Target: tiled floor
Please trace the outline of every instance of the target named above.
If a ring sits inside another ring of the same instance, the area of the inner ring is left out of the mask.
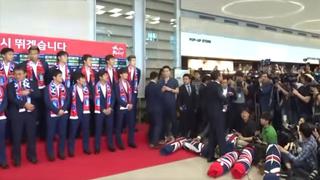
[[[208,168],[210,164],[205,159],[198,157],[192,158],[161,165],[147,168],[128,172],[120,174],[107,177],[102,177],[97,180],[100,180],[140,180],[163,180],[186,179],[202,180],[211,179],[206,174]],[[261,180],[262,176],[259,174],[257,169],[254,166],[250,171],[248,175],[243,178],[243,180]],[[228,180],[233,179],[230,173],[216,179],[219,180]]]

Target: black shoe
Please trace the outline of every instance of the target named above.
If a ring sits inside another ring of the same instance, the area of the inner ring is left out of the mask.
[[[121,150],[124,150],[125,148],[123,144],[118,144],[118,148]]]
[[[100,147],[99,149],[97,148],[96,148],[94,153],[97,154],[101,153],[100,152]]]
[[[48,158],[48,160],[52,162],[53,161],[55,161],[55,157],[53,155],[49,155]]]
[[[212,162],[216,161],[216,158],[207,158],[207,162]]]
[[[8,169],[9,167],[7,163],[6,162],[0,165],[2,169]]]
[[[137,148],[137,145],[134,143],[130,144],[129,143],[129,147],[133,148]]]
[[[19,160],[15,160],[14,159],[13,164],[15,167],[20,167],[21,165],[21,161]]]
[[[29,159],[27,160],[33,164],[37,164],[38,161],[37,158],[33,157],[34,158],[27,158]]]
[[[65,160],[65,154],[58,154],[58,158],[61,160]]]
[[[74,152],[70,152],[68,153],[69,157],[74,157]]]
[[[89,155],[92,153],[88,150],[83,152],[86,154]]]
[[[108,149],[110,152],[115,152],[116,149],[112,146],[109,146]]]
[[[158,144],[151,144],[148,146],[152,149],[160,149],[162,147]]]

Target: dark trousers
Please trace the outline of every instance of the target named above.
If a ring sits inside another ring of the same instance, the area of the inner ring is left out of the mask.
[[[90,136],[94,136],[95,134],[95,126],[96,128],[95,122],[95,118],[94,107],[95,109],[94,104],[94,100],[90,99],[90,122],[88,123],[90,123],[89,127],[90,125],[90,129],[89,133],[90,131]]]
[[[132,95],[133,109],[133,117],[136,123],[137,123],[137,119],[138,121],[137,116],[137,110],[138,98],[138,94],[137,93],[133,93]]]
[[[170,136],[175,135],[177,134],[177,130],[176,113],[176,108],[175,103],[173,104],[165,104],[163,107],[163,115],[164,121],[163,132],[164,136]]]
[[[148,116],[150,119],[149,136],[149,143],[154,145],[158,144],[158,143],[160,139],[162,127],[162,114],[161,110],[157,111],[158,110],[148,110]]]
[[[37,132],[39,137],[44,140],[46,139],[46,135],[47,125],[46,126],[47,118],[47,111],[44,100],[44,91],[42,88],[40,91],[40,97],[42,98],[39,98],[34,101],[35,109],[35,117],[37,124]]]
[[[134,119],[135,123],[136,124],[138,120],[137,117],[137,105],[138,97],[137,99],[138,94],[137,93],[133,93],[132,96],[132,103],[133,107],[132,112],[132,118]],[[124,121],[123,124],[123,129],[124,129],[128,126],[127,121]],[[114,119],[116,119],[115,117]]]
[[[221,156],[225,154],[226,152],[226,146],[225,135],[226,137],[225,130],[224,119],[222,119],[222,115],[218,116],[220,117],[216,116],[216,117],[212,119],[211,117],[209,120],[210,129],[209,132],[209,141],[208,145],[209,149],[209,158],[213,158],[215,153],[215,149],[217,145],[219,145],[220,155]]]
[[[5,118],[4,120],[0,120],[0,165],[5,163],[7,162],[6,159],[5,142],[6,126],[6,121],[7,121]]]
[[[196,129],[195,114],[193,110],[186,110],[184,111],[180,111],[180,134],[184,137],[192,137],[196,136]]]
[[[33,159],[31,158],[36,158],[36,122],[34,112],[20,112],[22,113],[17,113],[13,114],[10,118],[12,120],[12,124],[13,142],[12,148],[13,158],[14,160],[19,161],[21,160],[21,145],[22,137],[25,127],[27,138],[27,157]]]
[[[119,145],[123,145],[123,142],[121,137],[121,133],[123,122],[125,121],[127,125],[128,129],[128,143],[131,144],[135,144],[134,137],[135,125],[135,121],[133,117],[133,110],[130,111],[126,110],[117,110],[117,114],[116,127],[115,131],[116,135],[117,144]]]
[[[47,134],[46,141],[47,155],[50,156],[54,156],[53,144],[54,138],[56,133],[58,133],[59,138],[58,147],[58,151],[59,155],[64,155],[65,149],[66,138],[67,130],[68,114],[66,114],[60,117],[48,117],[47,122]]]
[[[107,137],[107,141],[108,147],[112,147],[114,146],[113,139],[113,113],[109,115],[106,115],[102,113],[95,115],[95,148],[96,150],[100,150],[101,138],[102,132],[103,134],[103,129],[105,130],[105,134]]]
[[[69,153],[74,154],[75,146],[75,142],[77,134],[78,128],[81,127],[82,137],[83,150],[88,152],[89,150],[89,143],[90,125],[90,114],[83,114],[85,115],[80,115],[78,119],[70,119],[70,127],[69,125],[70,131],[68,143],[68,149]]]
[[[241,112],[244,106],[246,105],[243,103],[232,103],[228,110],[227,117],[227,127],[229,130],[233,130],[234,129],[239,132],[241,129],[243,122],[243,121],[241,117]]]

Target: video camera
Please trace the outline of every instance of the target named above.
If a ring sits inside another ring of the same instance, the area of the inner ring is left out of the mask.
[[[293,84],[298,82],[297,74],[290,73],[288,74],[284,74],[281,78],[284,84],[285,83]]]

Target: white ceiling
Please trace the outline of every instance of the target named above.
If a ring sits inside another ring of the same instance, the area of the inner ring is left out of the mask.
[[[181,0],[181,8],[183,9],[215,15],[239,19],[260,23],[270,25],[310,32],[316,33],[320,33],[320,0]]]

